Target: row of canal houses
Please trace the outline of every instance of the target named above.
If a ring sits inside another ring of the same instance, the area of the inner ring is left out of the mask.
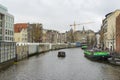
[[[120,56],[120,10],[116,10],[114,11],[109,13],[105,15],[105,19],[102,20],[102,24],[101,29],[99,33],[100,33],[100,46],[104,49],[108,49],[109,51],[118,53]]]
[[[35,42],[48,43],[62,43],[66,42],[66,34],[64,33],[59,33],[58,31],[54,30],[43,29],[43,25],[40,23],[31,23],[33,24],[27,23],[17,23],[15,24],[14,25],[14,41],[17,42],[33,42],[31,43]]]

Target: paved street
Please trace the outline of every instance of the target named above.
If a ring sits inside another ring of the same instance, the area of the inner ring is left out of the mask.
[[[116,66],[109,65],[109,64],[94,62],[89,60],[84,57],[83,50],[82,50],[79,48],[75,48],[71,49],[65,49],[61,50],[66,52],[66,57],[64,58],[58,58],[57,55],[58,51],[54,51],[48,52],[44,54],[41,54],[37,56],[34,56],[28,59],[21,61],[5,70],[0,72],[0,80],[120,80],[120,67]]]

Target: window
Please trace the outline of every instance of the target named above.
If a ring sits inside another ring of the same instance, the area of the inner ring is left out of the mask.
[[[6,33],[7,35],[7,31],[6,29]]]
[[[7,37],[5,37],[5,40],[7,40]]]
[[[0,27],[2,27],[2,22],[0,20]]]
[[[20,41],[20,38],[18,38],[18,41]]]
[[[0,34],[2,34],[2,29],[0,29]]]
[[[9,35],[13,35],[13,32],[11,30]]]
[[[2,40],[2,36],[0,36],[0,40]]]

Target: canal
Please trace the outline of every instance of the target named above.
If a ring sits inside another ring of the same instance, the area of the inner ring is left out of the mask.
[[[21,61],[14,65],[9,67],[9,68],[2,71],[0,71],[0,80],[120,80],[120,67],[118,66],[113,66],[108,64],[97,62],[95,62],[91,61],[84,57],[83,50],[82,50],[79,48],[74,48],[72,49],[65,49],[61,50],[66,52],[66,57],[64,58],[58,58],[57,55],[58,51],[51,51],[46,53],[31,57],[31,58]]]

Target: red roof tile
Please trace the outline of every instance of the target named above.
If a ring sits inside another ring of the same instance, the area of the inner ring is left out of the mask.
[[[22,29],[26,29],[28,26],[28,24],[26,23],[18,23],[14,24],[14,32],[17,33],[21,32]]]

